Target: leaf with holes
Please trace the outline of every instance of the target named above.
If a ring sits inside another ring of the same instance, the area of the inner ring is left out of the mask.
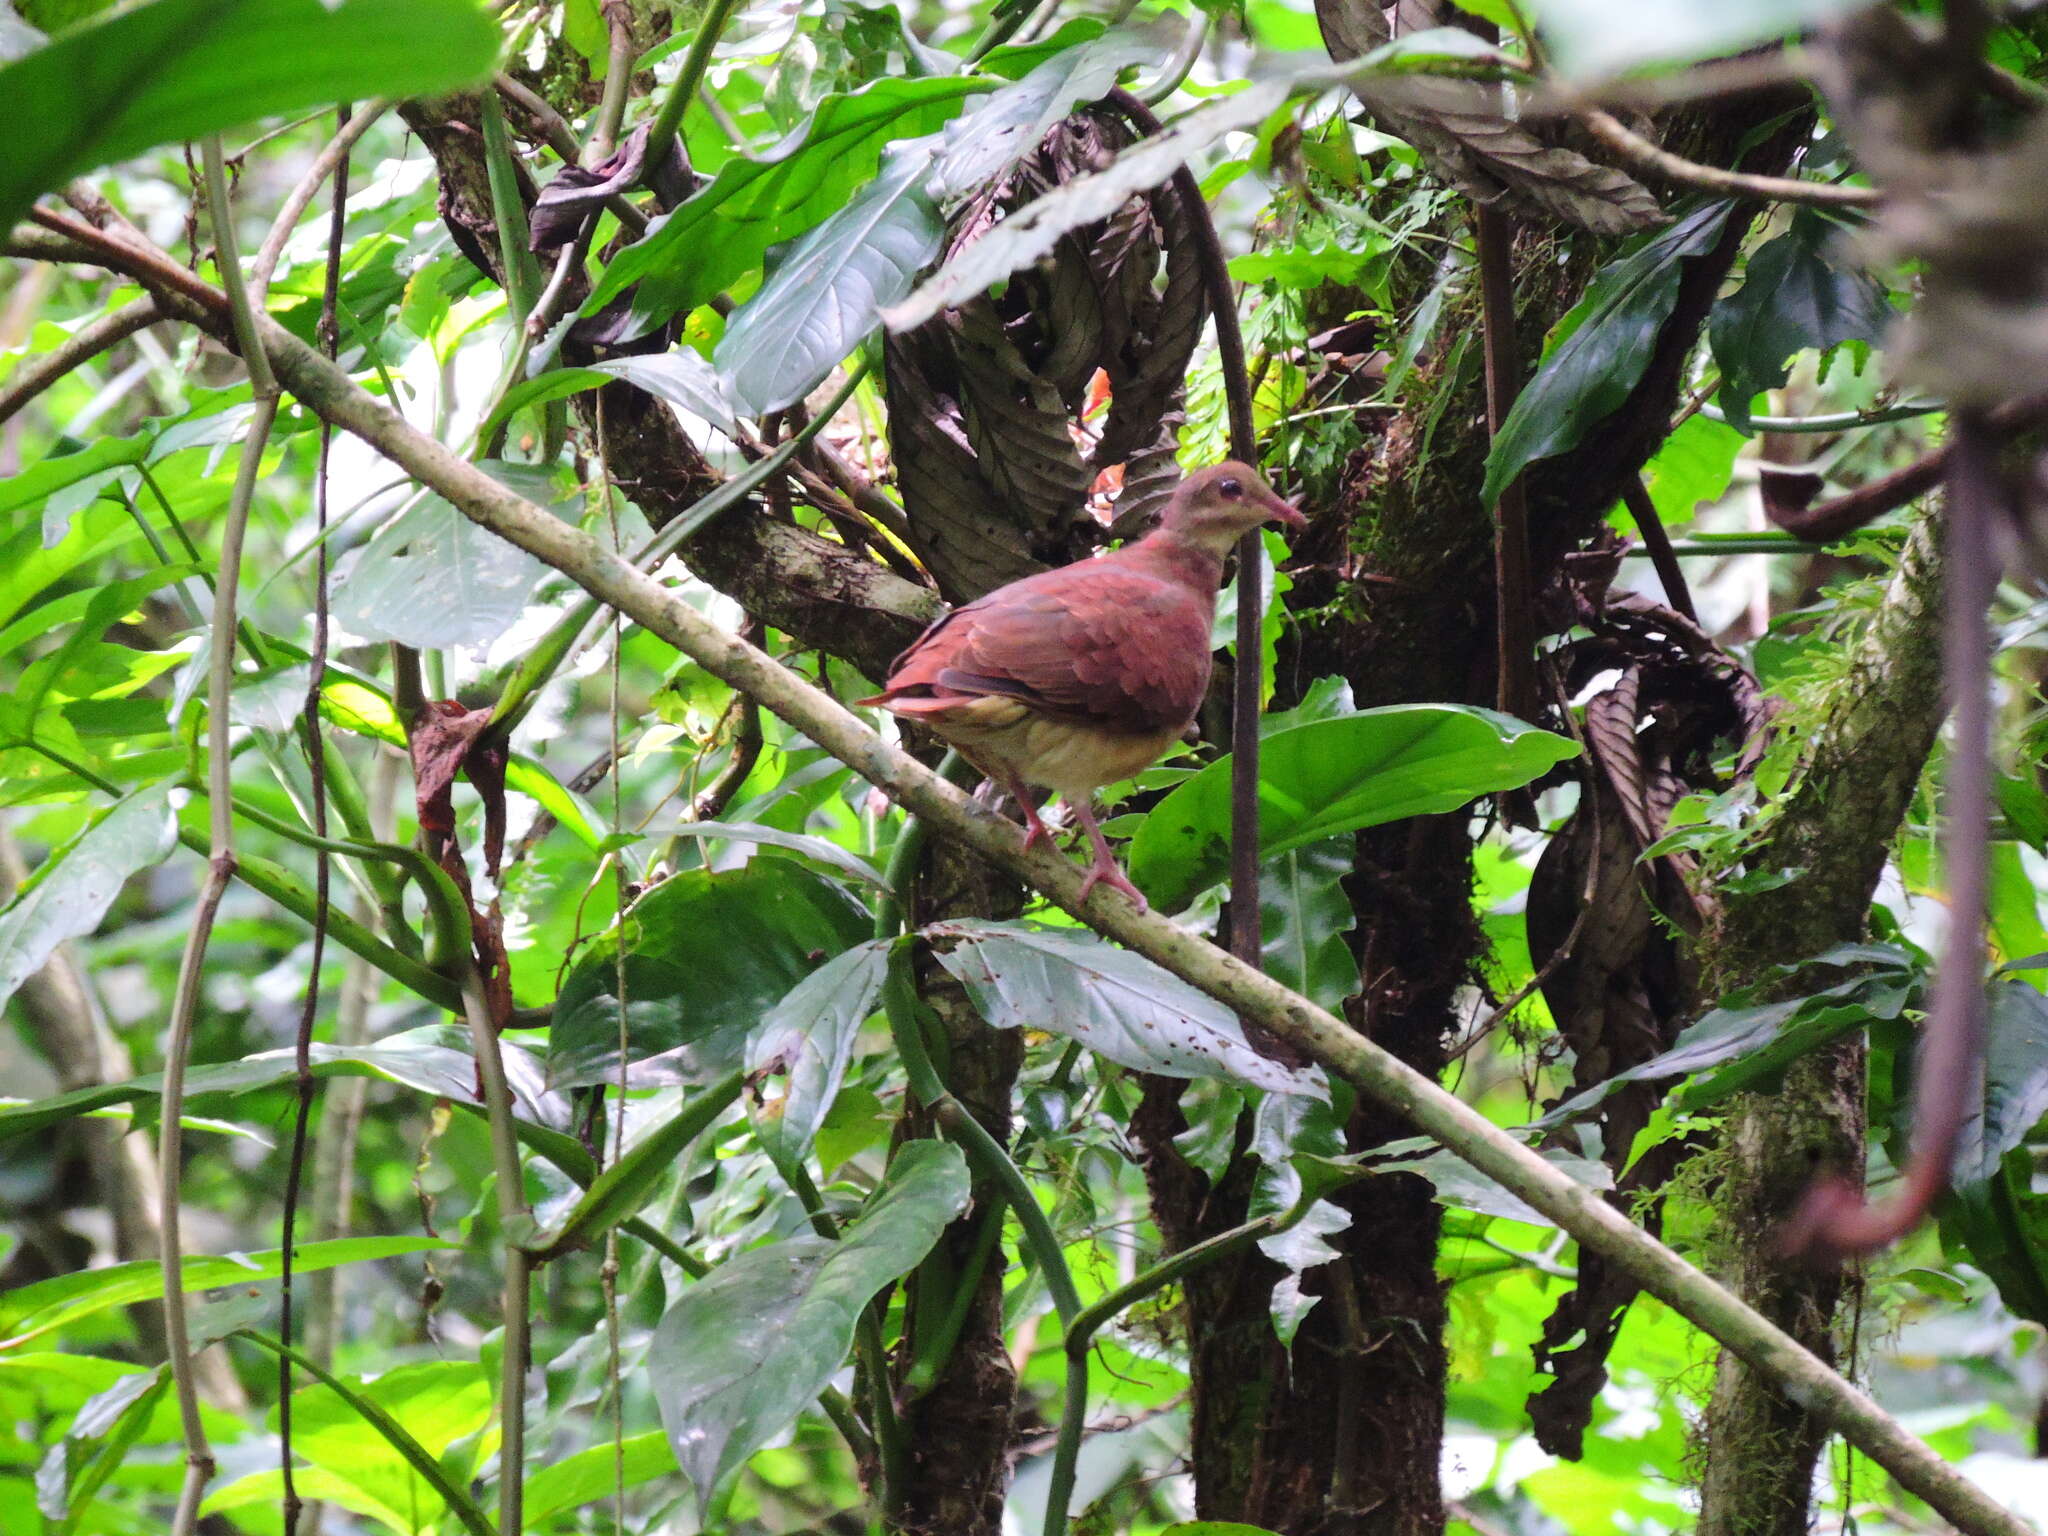
[[[1253,1050],[1231,1011],[1149,960],[1082,931],[1038,929],[1010,923],[959,920],[928,925],[924,935],[950,945],[939,952],[940,963],[965,986],[978,1011],[993,1027],[1043,1029],[1081,1042],[1109,1059],[1136,1070],[1181,1078],[1220,1078],[1253,1084],[1280,1093],[1326,1097],[1328,1090],[1319,1067],[1296,1071]]]
[[[1723,373],[1718,400],[1730,424],[1746,432],[1754,396],[1787,383],[1792,357],[1810,348],[1825,353],[1845,343],[1877,344],[1882,338],[1893,316],[1885,286],[1839,255],[1836,248],[1847,232],[1812,210],[1799,210],[1786,233],[1764,244],[1748,258],[1742,286],[1715,304],[1707,331],[1714,358]]]
[[[647,892],[626,915],[624,976],[628,1058],[637,1084],[706,1084],[740,1064],[748,1033],[818,965],[870,936],[871,924],[865,913],[835,885],[785,860],[758,860],[737,871],[683,871]],[[547,1064],[551,1086],[562,1089],[611,1080],[618,1072],[619,1017],[617,931],[588,948],[562,988],[551,1023]]]
[[[871,939],[832,959],[802,981],[768,1012],[748,1036],[744,1055],[747,1073],[787,1073],[786,1086],[780,1098],[764,1098],[754,1116],[757,1137],[783,1160],[804,1156],[837,1099],[861,1026],[875,1008],[886,970],[888,943]]]
[[[658,1408],[676,1460],[694,1486],[700,1517],[727,1476],[788,1425],[828,1384],[849,1353],[858,1316],[878,1290],[922,1261],[947,1225],[967,1207],[969,1186],[964,1157],[951,1143],[916,1139],[899,1148],[879,1189],[837,1241],[818,1237],[789,1238],[739,1255],[683,1291],[655,1330],[649,1362]]]

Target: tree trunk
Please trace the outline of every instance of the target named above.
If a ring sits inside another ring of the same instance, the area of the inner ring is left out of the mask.
[[[1718,994],[1760,980],[1772,966],[1796,962],[1863,935],[1864,918],[1893,838],[1920,779],[1943,717],[1940,663],[1939,564],[1931,516],[1913,528],[1882,606],[1855,649],[1850,669],[1830,693],[1805,766],[1774,814],[1763,842],[1747,854],[1752,867],[1803,870],[1791,884],[1731,902],[1706,951],[1711,992]],[[1857,1038],[1797,1062],[1778,1092],[1743,1095],[1727,1123],[1713,1229],[1722,1235],[1721,1275],[1744,1299],[1825,1359],[1835,1359],[1836,1314],[1846,1287],[1839,1271],[1790,1268],[1773,1250],[1774,1235],[1818,1172],[1861,1170],[1864,1141],[1864,1045]],[[1701,1435],[1705,1466],[1700,1536],[1799,1536],[1808,1529],[1812,1474],[1827,1433],[1806,1413],[1724,1352]]]

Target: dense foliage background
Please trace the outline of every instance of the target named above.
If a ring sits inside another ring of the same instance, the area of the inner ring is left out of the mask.
[[[2048,26],[2033,4],[1492,0],[954,3],[379,0],[0,0],[0,871],[0,1531],[1176,1531],[1579,1533],[2021,1530],[2048,1526],[2048,1211],[2035,1187],[2048,1080],[2048,837],[2034,457],[2048,382]],[[1307,536],[1267,535],[1258,604],[1223,595],[1217,686],[1196,741],[1104,797],[1135,880],[1190,933],[1227,913],[1233,681],[1259,669],[1263,969],[1373,1043],[1216,1001],[1212,972],[1044,872],[898,809],[894,760],[783,682],[745,688],[698,618],[848,702],[946,605],[1141,532],[1179,475],[1237,447],[1309,512]],[[1823,1172],[1893,1193],[1911,1146],[1915,1035],[1983,1012],[1986,1068],[1943,1066],[1967,1112],[1934,1218],[1842,1265],[1787,1258],[1786,1225]],[[1378,1047],[1443,1085],[1873,1395],[1876,1415],[1637,1261],[1655,1246],[1473,1169],[1473,1142],[1353,1068]]]

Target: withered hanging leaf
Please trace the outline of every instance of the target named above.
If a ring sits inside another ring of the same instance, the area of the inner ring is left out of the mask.
[[[540,192],[530,215],[531,249],[540,254],[555,252],[575,238],[585,219],[613,195],[627,192],[643,184],[649,124],[643,124],[607,159],[592,167],[566,165]],[[700,181],[691,168],[678,136],[672,139],[665,166],[660,167],[651,184],[664,207],[674,207],[694,192]]]
[[[1484,204],[1503,204],[1509,211],[1549,216],[1609,237],[1630,233],[1665,222],[1655,194],[1624,172],[1597,163],[1572,148],[1547,143],[1529,129],[1496,113],[1472,110],[1473,87],[1466,83],[1415,79],[1397,111],[1382,98],[1367,101],[1377,122],[1421,151],[1435,172]],[[1316,0],[1316,12],[1330,55],[1341,62],[1359,58],[1391,42],[1393,30],[1378,0]],[[1437,25],[1436,5],[1410,3],[1400,6],[1398,21],[1403,34]]]

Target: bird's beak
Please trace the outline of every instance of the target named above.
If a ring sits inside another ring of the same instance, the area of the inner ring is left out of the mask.
[[[1275,494],[1270,494],[1265,502],[1269,511],[1269,521],[1277,521],[1296,534],[1307,532],[1309,524],[1299,507]]]

